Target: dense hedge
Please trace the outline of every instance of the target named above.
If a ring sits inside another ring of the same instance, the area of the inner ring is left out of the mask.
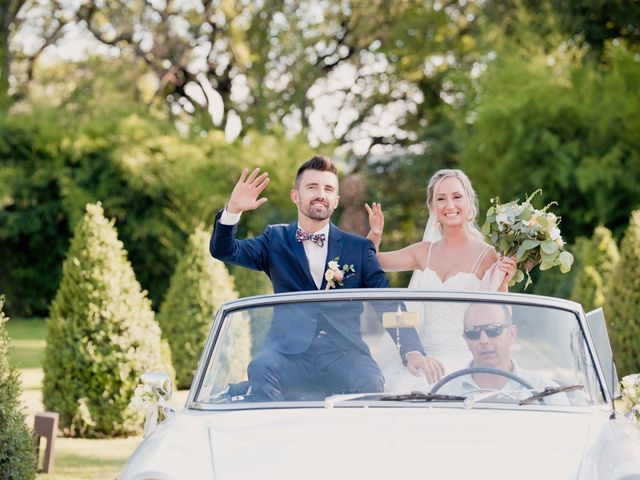
[[[9,479],[26,480],[35,478],[35,455],[33,439],[31,434],[25,424],[25,419],[20,402],[20,384],[17,372],[9,364],[8,356],[10,343],[5,324],[8,319],[4,315],[3,309],[4,299],[0,296],[0,479]]]
[[[8,119],[0,122],[0,250],[2,254],[2,273],[0,277],[0,290],[6,294],[6,311],[13,315],[45,315],[58,285],[61,273],[61,263],[68,246],[70,233],[68,219],[65,213],[61,178],[64,174],[61,166],[68,161],[63,151],[50,145],[61,142],[47,137],[47,133],[37,125],[23,124]]]
[[[230,271],[235,281],[235,285],[238,291],[240,297],[246,297],[260,295],[273,294],[273,288],[270,279],[265,273],[242,267],[236,266],[231,266]],[[267,311],[254,312],[250,328],[250,332],[252,340],[251,344],[252,354],[256,354],[258,350],[262,347],[262,343],[270,327],[271,319]]]
[[[164,338],[168,341],[171,348],[173,363],[176,370],[178,388],[189,388],[216,311],[223,302],[237,298],[233,280],[223,263],[211,257],[208,250],[210,234],[200,227],[190,237],[184,254],[179,262],[171,279],[169,289],[158,313],[158,319]]]
[[[266,224],[292,220],[296,210],[289,197],[294,174],[299,164],[313,154],[303,136],[291,139],[276,135],[247,134],[242,143],[228,144],[220,131],[188,138],[174,130],[172,123],[136,113],[133,105],[130,113],[123,108],[105,109],[99,117],[88,115],[89,120],[60,109],[40,110],[33,113],[0,118],[0,252],[4,253],[0,288],[6,295],[5,311],[10,315],[45,316],[61,279],[61,265],[68,248],[71,234],[83,215],[85,204],[101,201],[106,215],[117,220],[119,234],[138,279],[155,306],[159,306],[167,291],[170,278],[183,251],[189,234],[203,221],[210,222],[216,210],[222,208],[244,165],[259,166],[269,170],[271,180],[268,191],[269,208],[243,219],[240,235],[260,233]]]
[[[620,249],[620,259],[613,273],[605,302],[605,316],[608,322],[610,336],[619,377],[640,371],[640,244],[640,211],[634,211],[631,215],[629,225],[621,242]]]
[[[15,315],[45,315],[61,279],[61,268],[75,224],[82,218],[85,203],[101,200],[108,215],[117,219],[120,226],[120,234],[143,285],[152,287],[151,295],[158,299],[163,295],[178,252],[186,238],[166,214],[168,200],[161,184],[151,175],[147,174],[145,183],[124,164],[119,148],[128,141],[116,132],[95,132],[71,134],[64,132],[65,120],[63,112],[51,117],[44,111],[41,119],[23,116],[0,121],[0,251],[6,252],[3,273],[0,277],[0,287],[7,295],[7,311]],[[67,125],[67,132],[78,131],[81,125]]]
[[[153,370],[167,370],[161,359],[161,335],[148,299],[136,279],[122,244],[118,239],[113,221],[105,219],[101,204],[88,204],[83,219],[76,227],[69,251],[63,265],[63,276],[51,308],[44,365],[43,400],[46,409],[60,413],[60,426],[67,435],[104,436],[118,436],[139,432],[140,426],[140,414],[127,408],[142,372]]]
[[[590,239],[581,238],[577,244],[576,255],[578,259],[578,268],[571,296],[572,299],[582,304],[586,312],[596,308],[601,307],[605,304],[606,291],[611,280],[611,276],[619,260],[619,252],[611,231],[603,226],[598,226]]]

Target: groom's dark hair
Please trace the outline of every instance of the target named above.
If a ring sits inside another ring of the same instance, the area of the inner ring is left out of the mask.
[[[298,188],[301,176],[307,170],[314,170],[330,172],[337,176],[337,170],[335,166],[332,162],[330,158],[326,156],[316,155],[309,160],[302,164],[299,168],[296,175],[295,182],[295,188]]]

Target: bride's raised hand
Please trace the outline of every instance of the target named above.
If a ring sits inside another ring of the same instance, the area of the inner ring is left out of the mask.
[[[505,277],[501,286],[500,290],[505,291],[508,284],[515,275],[517,268],[517,263],[515,255],[510,257],[501,256],[498,261],[498,269],[505,273]]]
[[[367,210],[369,222],[370,229],[370,233],[378,237],[381,237],[383,232],[384,226],[384,217],[380,203],[373,202],[371,207],[365,203],[365,209]]]

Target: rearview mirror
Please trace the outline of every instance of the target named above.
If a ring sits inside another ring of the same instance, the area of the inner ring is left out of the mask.
[[[383,326],[386,328],[416,328],[419,324],[419,317],[418,312],[396,311],[398,312],[387,312],[383,313]]]

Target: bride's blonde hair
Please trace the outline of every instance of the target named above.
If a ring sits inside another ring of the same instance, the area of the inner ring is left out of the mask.
[[[457,178],[462,184],[467,200],[469,207],[469,217],[466,225],[469,232],[480,239],[485,239],[475,221],[479,211],[479,205],[476,193],[471,184],[470,180],[464,172],[458,169],[441,169],[434,173],[430,179],[427,186],[427,200],[426,204],[430,215],[435,215],[434,200],[437,189],[440,184],[445,178],[452,177]]]

